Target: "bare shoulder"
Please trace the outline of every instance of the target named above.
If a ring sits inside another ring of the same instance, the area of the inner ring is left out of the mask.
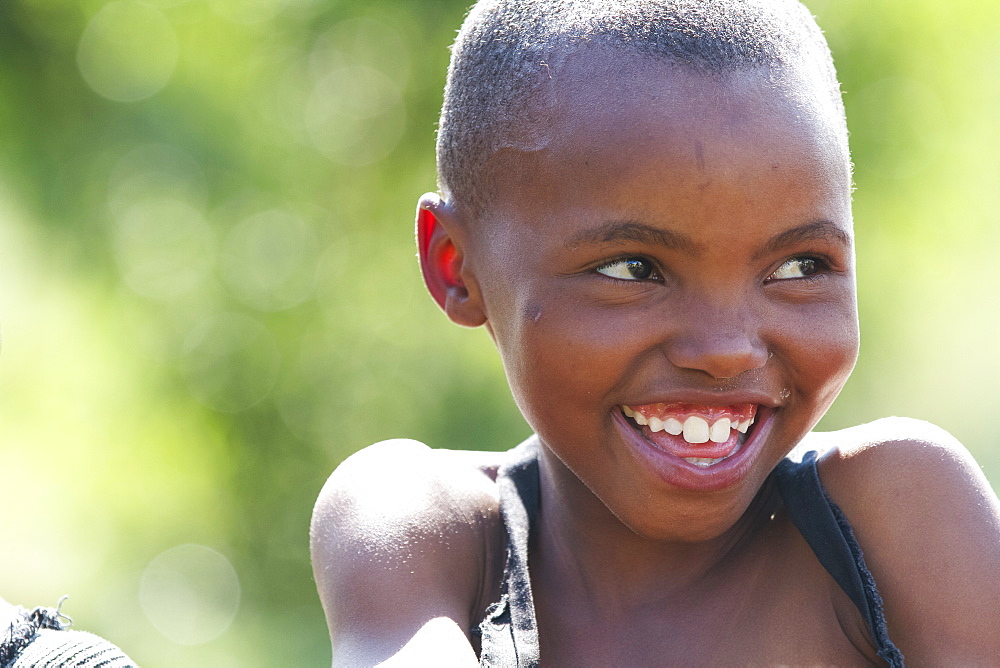
[[[312,516],[311,543],[314,574],[334,645],[335,665],[370,665],[394,656],[401,661],[408,655],[398,653],[426,635],[424,642],[435,647],[454,647],[456,664],[475,659],[466,634],[484,595],[486,574],[494,569],[502,535],[495,476],[504,454],[434,450],[419,442],[399,439],[377,443],[347,458],[331,475],[320,493]]]
[[[373,533],[382,541],[399,535],[432,534],[478,524],[497,514],[498,508],[495,476],[505,453],[436,450],[414,440],[394,439],[376,443],[350,456],[334,470],[321,491],[314,510],[312,529],[315,538],[322,539],[327,533],[343,537]]]
[[[825,489],[849,519],[884,600],[891,635],[909,661],[945,665],[988,665],[1000,656],[1000,635],[991,627],[1000,604],[1000,581],[993,572],[1000,561],[1000,501],[966,447],[945,431],[927,422],[903,418],[889,418],[845,430],[812,436],[815,445],[828,446],[818,465]]]
[[[996,499],[981,469],[967,449],[948,432],[929,422],[907,418],[892,417],[838,431],[810,435],[810,445],[822,449],[819,467],[824,486],[843,509],[851,508],[863,516],[881,517],[883,513],[872,502],[903,511],[914,504],[921,508],[927,505],[936,506],[936,500],[943,497],[958,498],[962,497]]]

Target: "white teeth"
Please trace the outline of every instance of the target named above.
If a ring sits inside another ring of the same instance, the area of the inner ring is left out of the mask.
[[[703,418],[696,416],[690,416],[685,421],[683,425],[683,436],[685,441],[692,444],[700,444],[709,441],[709,427],[707,421]]]
[[[745,435],[749,428],[756,421],[754,416],[741,421],[727,417],[720,418],[710,425],[706,419],[699,416],[690,416],[682,422],[674,417],[661,418],[655,416],[647,417],[640,412],[623,405],[621,409],[624,415],[630,418],[639,425],[648,425],[652,432],[664,431],[671,435],[682,435],[688,443],[699,444],[711,441],[717,443],[723,443],[729,440],[732,430],[736,430]]]
[[[687,458],[682,458],[686,461],[697,466],[702,467],[708,467],[721,461],[725,458],[701,458],[689,457]]]
[[[668,418],[663,422],[664,426],[664,430],[671,435],[680,435],[683,431],[683,425],[677,418]]]
[[[687,457],[682,459],[688,462],[702,468],[708,467],[716,464],[734,455],[742,449],[738,445],[730,454],[719,458],[709,458]]]
[[[724,417],[717,420],[711,427],[709,435],[710,440],[716,443],[724,443],[730,438],[730,428],[731,422],[729,418]]]
[[[747,419],[740,423],[737,428],[740,432],[745,434],[749,428],[754,422],[754,418],[752,417]]]

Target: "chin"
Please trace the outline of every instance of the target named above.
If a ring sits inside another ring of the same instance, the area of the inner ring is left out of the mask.
[[[639,537],[655,542],[685,544],[694,544],[714,541],[730,532],[743,521],[756,497],[756,491],[747,498],[740,495],[733,495],[731,491],[707,495],[697,494],[688,499],[674,499],[661,501],[656,508],[650,507],[657,502],[650,503],[627,516],[623,513],[614,513],[620,522]]]

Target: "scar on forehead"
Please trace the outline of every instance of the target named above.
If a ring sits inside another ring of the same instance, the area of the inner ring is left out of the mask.
[[[697,167],[700,172],[705,172],[705,166],[704,151],[702,143],[699,141],[695,141],[695,156]]]

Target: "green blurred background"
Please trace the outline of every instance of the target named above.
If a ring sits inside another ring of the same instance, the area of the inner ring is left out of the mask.
[[[0,374],[0,596],[33,606],[73,595],[64,609],[84,628],[110,636],[146,667],[328,665],[328,641],[307,558],[311,504],[330,470],[353,450],[386,437],[406,436],[449,447],[504,449],[527,435],[485,333],[451,326],[424,294],[414,259],[412,220],[416,196],[434,187],[433,135],[451,40],[465,10],[465,0],[116,0],[4,0],[0,5],[0,309],[4,327]],[[993,387],[1000,368],[995,268],[999,250],[1000,5],[966,0],[816,0],[809,3],[830,38],[844,85],[857,172],[856,209],[863,348],[858,370],[822,426],[835,428],[893,413],[931,419],[952,431],[971,448],[995,485],[1000,479]]]

